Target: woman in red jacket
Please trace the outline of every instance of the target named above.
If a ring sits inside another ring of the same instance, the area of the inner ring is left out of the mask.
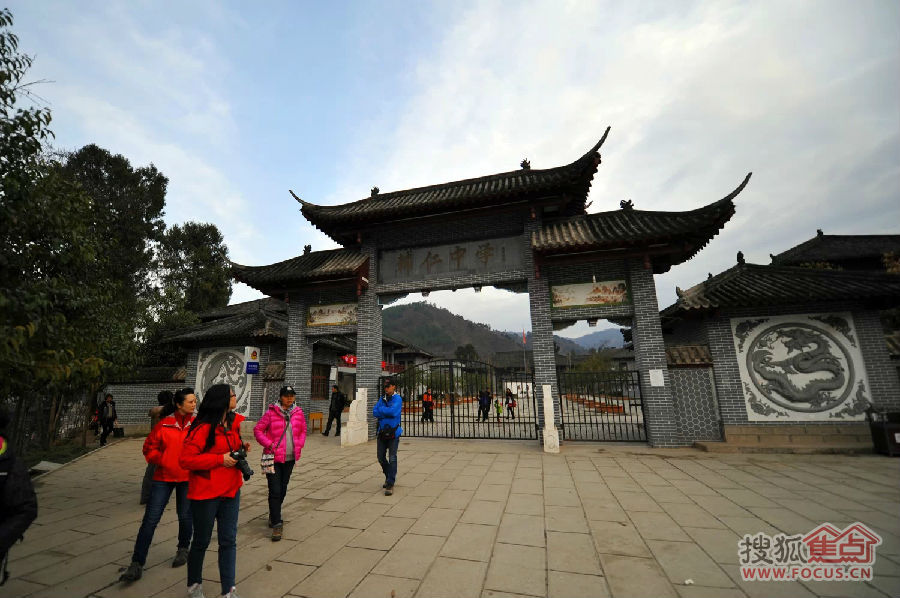
[[[196,397],[192,388],[186,388],[177,392],[172,403],[166,406],[159,421],[144,442],[143,453],[147,462],[156,466],[143,520],[136,540],[131,564],[120,578],[121,581],[132,582],[140,579],[155,530],[167,505],[173,490],[176,494],[176,508],[179,524],[177,552],[171,566],[178,567],[186,564],[192,533],[192,522],[188,499],[188,471],[180,466],[179,460],[184,440],[190,427],[196,405]]]
[[[180,465],[189,471],[188,491],[193,519],[194,531],[187,562],[188,592],[191,598],[202,597],[202,570],[205,553],[210,541],[214,523],[217,527],[219,572],[223,596],[235,596],[236,539],[241,487],[243,483],[242,473],[236,466],[238,462],[230,454],[242,448],[243,444],[239,434],[226,423],[230,400],[235,394],[229,384],[215,384],[207,391],[185,441],[180,458]]]

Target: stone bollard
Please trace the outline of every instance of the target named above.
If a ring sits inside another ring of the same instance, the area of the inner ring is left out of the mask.
[[[558,430],[555,427],[554,410],[554,406],[552,397],[551,386],[546,384],[542,386],[544,417],[543,440],[544,451],[550,453],[559,453],[560,451]]]
[[[341,434],[341,447],[352,446],[368,442],[368,425],[367,420],[368,412],[367,389],[358,387],[355,400],[351,402],[348,415],[348,420]]]

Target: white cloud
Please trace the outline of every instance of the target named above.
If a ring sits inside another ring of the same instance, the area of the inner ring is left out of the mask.
[[[751,169],[755,177],[737,201],[737,214],[714,241],[690,262],[657,279],[661,308],[674,300],[674,285],[686,287],[734,264],[736,251],[742,248],[749,261],[768,262],[768,256],[811,237],[818,226],[832,233],[894,233],[900,220],[898,148],[900,144],[898,10],[896,5],[827,3],[696,3],[681,11],[658,4],[658,12],[642,4],[525,2],[513,4],[480,3],[453,22],[433,55],[421,58],[413,77],[418,93],[398,102],[397,118],[371,137],[354,140],[348,178],[333,199],[342,202],[361,197],[374,179],[385,192],[514,169],[522,157],[529,157],[536,168],[560,165],[577,157],[597,139],[607,124],[614,126],[592,189],[593,211],[616,209],[620,199],[633,198],[638,209],[687,211],[727,195]],[[458,292],[441,305],[499,328],[518,329],[504,298],[487,294],[461,299]]]

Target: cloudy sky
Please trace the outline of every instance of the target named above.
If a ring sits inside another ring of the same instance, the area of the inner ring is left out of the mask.
[[[52,80],[38,90],[53,110],[57,146],[70,150],[94,142],[139,164],[153,163],[170,178],[166,221],[213,221],[222,230],[234,261],[255,266],[294,257],[309,242],[317,251],[336,245],[306,222],[287,189],[316,204],[338,204],[365,198],[374,184],[386,192],[516,169],[525,156],[535,169],[562,165],[581,155],[612,125],[590,196],[591,212],[617,209],[620,199],[632,199],[638,210],[688,210],[729,193],[750,170],[755,176],[737,200],[737,215],[698,256],[657,279],[660,308],[673,302],[675,285],[686,288],[734,264],[739,249],[755,264],[824,230],[828,234],[900,233],[900,3],[892,1],[624,2],[573,1],[515,2],[143,2],[12,0],[11,5],[22,50],[36,57],[30,78]],[[498,329],[530,329],[526,296],[487,290],[433,293],[428,300]],[[259,297],[253,289],[237,284],[232,302]],[[588,331],[581,325],[563,332],[567,337]]]

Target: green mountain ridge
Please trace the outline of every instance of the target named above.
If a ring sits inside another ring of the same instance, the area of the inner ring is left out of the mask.
[[[470,321],[445,309],[426,302],[413,303],[385,308],[382,313],[384,335],[407,342],[431,353],[438,357],[453,357],[457,347],[472,344],[475,348],[481,361],[492,357],[495,353],[522,350],[521,333],[494,330],[488,325]],[[572,340],[553,335],[561,353],[585,354],[587,350]],[[527,349],[531,349],[531,334],[527,333]]]

